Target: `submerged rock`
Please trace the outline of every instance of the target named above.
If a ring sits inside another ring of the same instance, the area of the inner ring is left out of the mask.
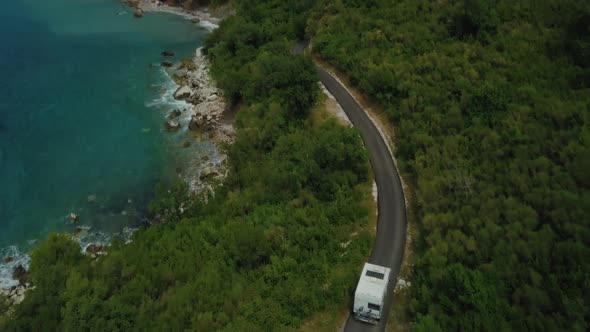
[[[191,142],[187,140],[188,141],[185,141],[182,143],[182,147],[185,148],[187,148],[191,146]]]
[[[75,222],[79,221],[80,218],[79,215],[73,212],[72,211],[69,215],[69,218],[71,223],[75,223]]]
[[[172,111],[171,111],[169,115],[169,119],[172,119],[177,118],[181,115],[181,111],[177,109],[176,109]]]
[[[175,55],[175,53],[171,51],[166,50],[162,52],[161,55],[165,57],[174,57]]]
[[[166,131],[172,132],[177,131],[181,128],[181,126],[178,122],[173,120],[170,120],[165,123],[165,127]]]
[[[190,97],[192,93],[192,91],[189,87],[185,85],[177,89],[174,94],[174,98],[178,100],[180,100],[185,99]]]
[[[15,259],[14,257],[10,256],[6,256],[5,258],[4,256],[3,263],[6,264],[13,262]]]
[[[93,203],[97,201],[97,196],[94,194],[90,195],[87,198],[88,203]]]
[[[78,227],[73,231],[72,235],[77,238],[79,239],[80,238],[88,235],[88,228],[86,227]]]
[[[167,67],[172,67],[173,65],[173,63],[169,61],[163,61],[162,63],[161,61],[161,66],[164,67],[169,68]]]

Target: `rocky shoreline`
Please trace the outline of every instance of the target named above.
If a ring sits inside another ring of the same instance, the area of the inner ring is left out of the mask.
[[[214,143],[218,149],[224,144],[232,144],[235,135],[232,112],[224,101],[222,91],[217,88],[215,83],[209,73],[210,64],[199,48],[197,49],[193,58],[176,64],[171,60],[175,55],[174,50],[164,50],[161,55],[165,58],[161,65],[169,75],[180,86],[174,93],[175,100],[183,100],[192,106],[186,116],[186,109],[178,109],[170,110],[163,128],[170,133],[185,130],[194,138],[200,139],[205,138]],[[141,12],[141,16],[146,12],[163,12],[178,15],[200,25],[209,30],[215,30],[222,18],[213,16],[205,6],[197,10],[190,10],[180,7],[166,5],[166,1],[154,0],[123,0],[123,2]],[[227,175],[224,168],[225,156],[221,153],[218,161],[202,160],[199,162],[208,162],[198,170],[198,174],[187,174],[183,179],[189,184],[190,192],[195,193],[212,189],[210,179],[219,179]],[[191,146],[191,140],[185,140],[182,144],[183,149]]]
[[[229,111],[228,107],[223,98],[222,91],[217,88],[209,73],[209,62],[198,48],[192,63],[194,67],[190,68],[185,68],[175,73],[175,78],[181,85],[174,94],[175,99],[182,99],[193,105],[193,107],[188,125],[188,129],[193,132],[197,132],[206,133],[210,139],[217,143],[232,143],[235,133],[231,121],[224,121],[224,115]]]
[[[235,136],[232,113],[224,100],[222,91],[217,88],[209,73],[210,64],[199,48],[192,59],[182,61],[178,64],[167,60],[162,62],[162,66],[179,87],[174,93],[174,98],[178,100],[184,100],[193,107],[187,110],[170,110],[166,118],[164,129],[171,132],[186,130],[190,138],[197,139],[205,138],[211,141],[219,148],[224,144],[231,144]],[[136,9],[135,16],[140,17],[146,12],[165,12],[178,15],[197,23],[209,30],[215,29],[220,19],[205,11],[190,11],[182,8],[168,6],[157,0],[123,0],[123,2]],[[198,174],[194,174],[186,179],[192,193],[197,193],[214,188],[211,180],[220,179],[227,175],[225,168],[225,156],[221,155],[220,160],[213,162],[203,158],[199,162],[207,163],[201,167]],[[15,305],[23,301],[27,290],[35,288],[28,282],[28,272],[23,265],[17,265],[13,272],[13,278],[19,281],[19,285],[8,288],[0,288],[0,294],[6,297],[11,305]],[[84,252],[94,258],[105,254],[107,244],[92,243],[83,248]],[[163,51],[162,56],[167,59],[175,56],[173,51]],[[71,234],[76,239],[84,231],[83,227]],[[191,144],[190,140],[185,140],[182,147],[187,147]],[[71,222],[77,221],[77,215],[70,215]],[[9,260],[15,258],[8,256],[0,259]]]
[[[217,88],[209,73],[210,64],[199,48],[197,49],[193,58],[189,60],[184,60],[176,65],[165,69],[178,86],[173,95],[175,100],[183,100],[191,106],[187,109],[179,110],[169,110],[164,126],[165,130],[171,132],[186,131],[188,140],[183,141],[182,147],[189,147],[192,140],[206,139],[214,144],[219,152],[218,160],[213,161],[208,158],[203,158],[193,162],[202,163],[202,167],[199,167],[198,174],[186,174],[184,180],[188,182],[191,192],[197,193],[207,189],[211,189],[210,180],[222,178],[226,173],[224,166],[226,156],[222,154],[221,145],[233,143],[235,135],[232,112],[224,100],[222,91]]]
[[[142,17],[143,13],[154,12],[163,12],[181,16],[195,23],[198,23],[207,30],[213,30],[218,27],[218,24],[222,18],[216,17],[207,10],[207,8],[202,8],[198,10],[188,10],[182,7],[170,6],[165,3],[165,1],[153,0],[121,0],[130,7],[136,9],[136,17]]]

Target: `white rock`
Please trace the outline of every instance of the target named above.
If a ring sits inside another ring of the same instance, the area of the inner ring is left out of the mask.
[[[174,94],[174,98],[178,100],[180,100],[188,98],[192,95],[192,90],[187,86],[185,85],[176,90],[176,91]]]
[[[177,131],[181,128],[181,126],[178,122],[171,120],[170,120],[165,123],[165,129],[170,132]]]

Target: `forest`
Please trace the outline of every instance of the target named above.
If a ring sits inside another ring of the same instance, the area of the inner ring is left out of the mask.
[[[590,2],[561,0],[464,0],[459,1],[385,0],[325,0],[319,2],[311,15],[307,32],[312,41],[314,52],[325,62],[329,63],[386,111],[395,127],[398,162],[414,190],[419,237],[416,242],[411,301],[408,309],[414,331],[587,331],[590,327],[590,116]]]
[[[67,235],[55,233],[31,252],[30,279],[35,286],[0,329],[6,331],[268,331],[296,329],[317,313],[341,311],[348,303],[362,265],[370,251],[374,237],[369,226],[374,220],[366,202],[372,202],[368,157],[358,133],[329,119],[318,120],[312,113],[321,111],[321,98],[314,65],[309,58],[290,54],[290,44],[305,28],[306,17],[314,1],[243,1],[236,7],[236,14],[223,22],[207,41],[206,51],[212,63],[212,73],[230,101],[241,108],[236,118],[237,136],[235,143],[227,147],[229,175],[213,193],[190,198],[183,183],[160,189],[149,208],[166,222],[136,232],[131,245],[116,241],[109,247],[107,255],[94,259],[82,253],[78,244]],[[7,310],[1,301],[0,310]]]

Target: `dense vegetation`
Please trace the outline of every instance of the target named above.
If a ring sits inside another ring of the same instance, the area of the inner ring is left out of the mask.
[[[181,6],[186,9],[194,9],[206,6],[216,7],[228,3],[229,0],[163,0],[162,2],[168,5],[177,6]]]
[[[36,287],[16,309],[13,319],[0,329],[10,331],[128,331],[132,330],[179,331],[269,331],[296,328],[306,319],[321,311],[335,311],[348,303],[357,278],[357,270],[369,253],[373,238],[368,230],[369,210],[361,204],[370,199],[367,184],[369,176],[367,155],[355,130],[343,127],[330,120],[316,121],[310,114],[320,95],[313,63],[302,56],[291,55],[286,41],[295,38],[304,31],[307,14],[314,1],[264,1],[241,1],[236,14],[225,22],[207,41],[207,52],[213,64],[212,72],[233,102],[242,105],[237,117],[237,140],[228,150],[230,175],[214,194],[188,199],[183,184],[162,190],[150,207],[167,222],[138,232],[130,245],[114,242],[107,255],[96,260],[80,253],[78,245],[65,235],[53,235],[32,252],[30,276]]]
[[[590,328],[590,7],[589,1],[559,0],[530,1],[500,0],[431,1],[421,0],[321,0],[310,21],[309,33],[313,38],[314,51],[324,60],[332,64],[388,112],[396,127],[397,155],[403,168],[414,184],[420,233],[417,246],[411,310],[417,331],[584,331]]]

